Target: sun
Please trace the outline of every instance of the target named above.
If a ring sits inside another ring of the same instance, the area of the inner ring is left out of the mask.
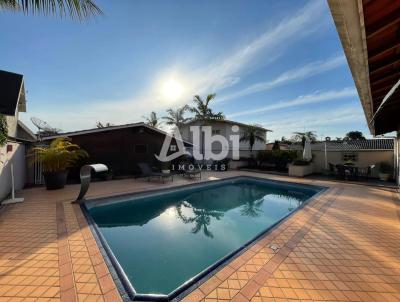
[[[174,100],[178,99],[182,96],[183,92],[183,87],[181,83],[174,79],[170,79],[163,83],[163,84],[161,88],[161,92],[164,97],[169,100]]]

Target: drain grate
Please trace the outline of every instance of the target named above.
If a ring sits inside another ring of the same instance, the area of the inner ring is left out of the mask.
[[[280,247],[278,244],[273,243],[269,245],[269,248],[275,253],[277,253],[279,251]]]

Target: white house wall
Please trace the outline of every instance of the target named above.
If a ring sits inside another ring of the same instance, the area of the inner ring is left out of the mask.
[[[228,157],[232,158],[232,150],[231,143],[229,139],[230,135],[238,134],[242,136],[244,132],[244,127],[239,127],[239,132],[233,132],[232,129],[233,124],[217,122],[215,123],[209,123],[208,125],[212,127],[212,130],[219,130],[219,134],[225,137],[230,143],[230,147]],[[202,126],[201,122],[197,121],[188,125],[182,126],[180,129],[181,134],[183,139],[195,144],[194,148],[196,148],[196,142],[193,142],[192,134],[190,131],[190,126]],[[250,154],[249,142],[239,142],[240,157],[250,157],[251,153]],[[265,150],[265,141],[256,141],[253,147],[253,155],[256,155],[259,150]],[[212,152],[216,153],[221,151],[221,145],[218,143],[212,143]],[[264,131],[265,138],[266,140],[266,131]]]
[[[10,194],[11,190],[11,163],[13,163],[14,171],[15,189],[18,190],[23,188],[25,184],[26,172],[26,167],[25,146],[22,144],[10,142],[6,144],[12,146],[12,151],[7,153],[7,146],[0,147],[0,201],[6,198]]]
[[[11,137],[17,137],[17,133],[18,117],[18,112],[14,115],[16,116],[6,116],[6,120],[8,128],[8,135]]]

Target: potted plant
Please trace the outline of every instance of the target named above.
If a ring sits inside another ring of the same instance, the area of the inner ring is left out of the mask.
[[[288,172],[289,176],[303,177],[307,175],[309,175],[313,173],[313,167],[311,163],[311,161],[307,161],[302,159],[296,159],[290,164],[289,165],[289,170]]]
[[[64,187],[66,183],[68,173],[68,169],[76,163],[78,159],[83,158],[88,156],[87,152],[80,148],[78,145],[71,143],[71,139],[65,137],[61,137],[52,141],[49,146],[36,147],[31,150],[37,154],[33,158],[32,163],[38,162],[42,162],[42,171],[47,189],[50,190],[60,189]]]
[[[382,162],[380,163],[379,172],[379,179],[383,181],[387,181],[390,177],[393,170],[392,166],[388,163],[386,162]]]

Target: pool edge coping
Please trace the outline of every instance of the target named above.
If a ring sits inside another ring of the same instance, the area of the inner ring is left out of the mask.
[[[148,301],[178,301],[180,300],[209,279],[229,263],[250,249],[262,237],[273,231],[279,225],[288,219],[297,212],[329,190],[331,186],[325,186],[270,179],[256,176],[241,175],[220,179],[204,181],[191,184],[186,184],[165,188],[144,190],[139,192],[125,193],[117,195],[91,198],[85,201],[90,202],[103,201],[103,200],[128,198],[130,196],[138,197],[143,195],[168,191],[175,191],[177,190],[209,183],[229,181],[243,178],[247,178],[281,184],[286,184],[310,188],[318,188],[319,190],[314,195],[307,199],[298,207],[247,241],[240,247],[221,258],[182,284],[167,295],[163,294],[145,294],[137,293],[98,227],[91,216],[87,207],[86,202],[80,204],[80,207],[87,221],[102,255],[120,294],[122,299],[127,302]]]

